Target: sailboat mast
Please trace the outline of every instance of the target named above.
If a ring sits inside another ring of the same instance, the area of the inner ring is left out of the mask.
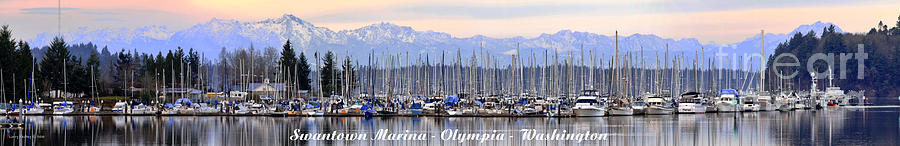
[[[759,89],[757,90],[761,91],[765,90],[764,87],[764,80],[765,66],[764,59],[763,61],[765,55],[764,46],[764,34],[765,36],[764,30],[761,30],[761,35],[760,33],[761,39],[761,44],[760,51],[761,49],[760,60],[760,70],[759,77],[760,75],[759,81],[760,81],[758,86]]]

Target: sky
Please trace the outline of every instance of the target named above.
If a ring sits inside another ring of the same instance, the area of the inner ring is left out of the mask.
[[[900,14],[900,2],[885,0],[860,1],[830,0],[806,1],[796,0],[683,0],[679,1],[663,0],[511,0],[469,0],[447,1],[419,0],[345,0],[323,1],[288,0],[60,0],[0,0],[0,25],[10,25],[16,38],[31,39],[41,32],[69,32],[87,29],[110,28],[134,28],[153,25],[166,27],[174,31],[182,29],[217,18],[244,21],[256,21],[292,14],[317,26],[329,28],[336,31],[357,28],[376,23],[387,22],[410,27],[420,31],[429,30],[448,33],[456,37],[470,37],[474,35],[503,38],[519,36],[534,37],[544,33],[554,33],[561,30],[571,30],[611,35],[616,31],[625,34],[653,34],[666,38],[696,38],[705,44],[725,44],[737,42],[765,30],[776,33],[787,33],[800,25],[813,23],[817,21],[831,22],[848,32],[866,32],[881,20],[892,27]]]

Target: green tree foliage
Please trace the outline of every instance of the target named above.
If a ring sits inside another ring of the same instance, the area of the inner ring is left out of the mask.
[[[12,31],[9,26],[5,25],[0,27],[0,72],[4,75],[0,79],[0,83],[2,83],[4,89],[2,95],[6,97],[2,102],[13,101],[17,101],[24,98],[26,93],[25,88],[27,79],[31,77],[32,65],[32,59],[33,59],[30,45],[26,42],[21,40],[17,42],[12,36]],[[40,74],[35,75],[40,77]]]
[[[15,89],[14,94],[16,98],[24,98],[27,91],[21,90],[27,86],[25,81],[31,77],[33,68],[36,72],[37,71],[34,67],[34,58],[32,54],[30,45],[24,41],[20,41],[18,44],[19,49],[16,52],[16,60],[9,62],[16,64],[10,66],[17,67],[12,70],[16,75],[12,76],[14,80],[10,80],[14,85],[13,89]]]
[[[13,90],[16,85],[15,77],[18,76],[15,65],[19,63],[17,59],[15,59],[16,54],[16,50],[17,45],[15,39],[13,39],[11,35],[11,31],[7,25],[3,25],[5,26],[0,27],[0,71],[3,76],[0,78],[0,82],[2,82],[3,88],[3,96],[8,97],[13,97],[15,90]]]
[[[322,90],[325,96],[336,94],[340,91],[341,87],[341,77],[340,72],[335,64],[336,60],[333,53],[328,51],[323,58],[322,68],[319,70],[321,75],[321,84]]]
[[[283,49],[281,53],[281,57],[279,61],[280,68],[284,70],[285,74],[284,76],[287,77],[286,84],[291,85],[295,85],[295,82],[296,84],[299,79],[295,79],[295,78],[297,74],[297,70],[296,70],[298,62],[297,63],[296,53],[292,47],[290,41],[291,40],[287,40],[283,46]]]
[[[308,63],[304,53],[301,52],[299,56],[297,68],[298,72],[298,89],[301,90],[311,90],[311,81],[309,77],[311,71],[309,63]]]
[[[811,82],[810,72],[814,71],[827,73],[829,68],[833,69],[835,78],[834,85],[849,90],[866,90],[866,94],[870,96],[884,96],[895,97],[900,95],[900,91],[892,90],[900,87],[900,64],[896,63],[900,61],[900,36],[891,33],[896,30],[900,29],[900,24],[890,29],[880,21],[875,27],[871,28],[869,32],[865,34],[839,33],[835,32],[835,28],[831,26],[824,29],[821,37],[816,37],[815,32],[810,32],[806,34],[796,34],[787,41],[778,45],[775,51],[775,55],[769,57],[768,66],[773,66],[775,56],[784,53],[795,54],[800,62],[800,67],[767,68],[766,73],[773,77],[775,72],[780,72],[784,74],[789,74],[796,71],[798,73],[796,77],[780,81],[775,78],[767,78],[767,88],[772,89],[777,88],[776,83],[784,82],[802,90],[809,90]],[[867,58],[862,64],[856,60],[855,56],[845,62],[845,68],[841,71],[841,53],[857,53],[857,44],[864,45]],[[834,65],[829,67],[824,61],[818,61],[813,64],[813,70],[807,70],[806,65],[810,57],[817,53],[831,53],[834,57]],[[859,64],[865,67],[863,79],[856,79]],[[819,80],[819,91],[828,85],[828,80]],[[841,72],[845,72],[845,78],[841,80]],[[788,62],[787,58],[776,62]],[[900,23],[900,17],[897,22]],[[828,75],[824,74],[819,77]]]
[[[118,90],[120,95],[124,95],[128,92],[128,88],[131,84],[132,80],[134,80],[134,76],[133,63],[134,63],[131,52],[125,52],[125,50],[121,50],[117,55],[118,57],[117,61],[115,65],[115,71],[116,75],[114,78],[115,86],[119,87]]]
[[[55,37],[51,43],[43,59],[40,63],[41,79],[44,86],[45,91],[58,90],[63,90],[64,86],[64,78],[71,75],[69,71],[64,71],[64,69],[71,69],[71,61],[69,58],[71,56],[66,43],[63,38],[59,37]]]

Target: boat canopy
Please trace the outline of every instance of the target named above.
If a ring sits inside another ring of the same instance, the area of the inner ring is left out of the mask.
[[[187,105],[191,105],[193,104],[190,99],[186,98],[180,98],[178,99],[177,99],[175,103],[178,104]]]
[[[723,94],[732,94],[736,96],[738,95],[738,92],[734,89],[722,89],[719,94],[720,97]]]

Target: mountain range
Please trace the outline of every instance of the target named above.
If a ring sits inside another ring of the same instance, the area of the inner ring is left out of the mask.
[[[348,54],[358,58],[364,58],[373,52],[380,54],[387,51],[393,54],[397,53],[424,54],[440,56],[442,51],[452,57],[458,50],[465,57],[482,48],[485,52],[508,59],[510,55],[518,53],[525,55],[535,50],[535,56],[541,56],[544,50],[554,49],[563,54],[572,51],[594,49],[598,50],[598,56],[610,57],[614,49],[615,37],[586,32],[563,30],[553,33],[547,33],[534,37],[493,38],[480,35],[469,37],[456,37],[444,32],[414,30],[407,26],[401,26],[389,23],[378,23],[351,30],[335,31],[324,27],[320,27],[289,14],[285,14],[281,17],[252,22],[242,22],[234,20],[215,19],[180,30],[172,30],[164,26],[148,26],[131,29],[123,28],[81,29],[62,34],[69,44],[91,42],[100,46],[105,46],[114,51],[122,49],[150,53],[172,50],[177,47],[193,48],[207,56],[217,56],[223,48],[231,50],[253,46],[258,49],[264,47],[274,47],[280,49],[284,42],[289,39],[294,47],[310,56],[315,52],[334,51],[339,57]],[[693,38],[674,39],[661,37],[651,34],[633,34],[619,37],[619,52],[637,52],[643,49],[646,57],[653,57],[655,53],[664,53],[667,45],[671,54],[693,54],[702,48],[707,56],[719,51],[739,55],[760,52],[760,34],[751,36],[743,41],[731,44],[703,44]],[[795,33],[801,32],[805,33],[814,30],[818,33],[825,28],[834,24],[819,21],[808,25],[802,25],[788,33],[766,33],[764,47],[767,54],[771,54],[778,44],[786,41]],[[47,46],[56,33],[41,33],[29,42],[34,46]],[[843,32],[840,28],[836,27],[836,32]],[[439,57],[431,57],[433,61]]]

